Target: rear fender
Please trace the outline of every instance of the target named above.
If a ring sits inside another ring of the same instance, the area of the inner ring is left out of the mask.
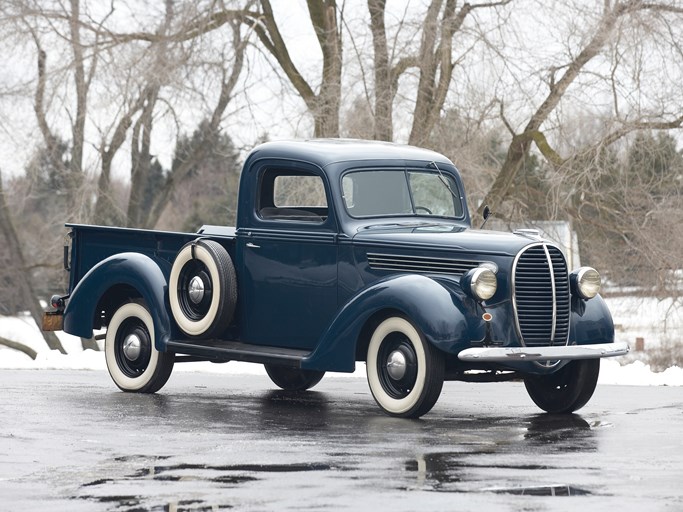
[[[371,318],[385,311],[389,314],[401,314],[415,324],[429,342],[444,351],[452,351],[456,345],[470,337],[461,299],[437,281],[422,275],[403,275],[376,282],[353,297],[339,312],[311,355],[302,361],[301,367],[305,369],[350,372],[354,371],[357,347],[363,328]]]
[[[107,292],[120,285],[127,285],[136,290],[145,301],[153,319],[155,332],[155,345],[158,351],[164,351],[171,334],[171,322],[165,302],[170,265],[163,261],[158,261],[139,253],[130,252],[117,254],[103,260],[93,267],[81,280],[71,294],[64,313],[64,332],[90,339],[93,335],[93,329],[98,305]],[[168,267],[163,271],[161,266]]]

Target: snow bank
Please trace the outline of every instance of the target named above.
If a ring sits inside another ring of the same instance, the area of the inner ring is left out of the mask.
[[[61,332],[57,333],[69,355],[49,350],[45,345],[40,332],[30,316],[6,317],[0,315],[0,336],[27,345],[39,354],[35,361],[21,352],[0,346],[0,369],[33,369],[90,370],[107,371],[103,353],[90,350],[82,350],[79,338]],[[666,340],[674,340],[680,343],[683,338],[683,322],[681,309],[671,314],[672,302],[628,297],[607,300],[617,327],[617,339],[629,342],[633,348],[636,336],[645,337],[647,347],[655,346]],[[652,372],[649,366],[639,361],[624,365],[613,359],[602,360],[599,384],[657,386],[683,386],[683,368],[673,367],[661,373]],[[234,362],[224,364],[202,363],[188,363],[176,364],[175,371],[266,375],[262,365]],[[365,366],[359,363],[355,374],[333,374],[337,376],[365,378]]]
[[[0,369],[25,369],[92,370],[107,371],[103,352],[98,352],[87,350],[65,355],[56,351],[44,350],[39,353],[35,361],[24,354],[10,349],[0,349]],[[612,385],[665,386],[683,386],[683,368],[673,367],[661,373],[652,372],[649,366],[638,361],[622,366],[618,361],[607,359],[601,361],[601,369],[599,384]],[[174,371],[208,373],[266,375],[262,365],[237,362],[222,364],[200,362],[198,363],[182,363],[175,366]],[[337,377],[365,378],[365,368],[363,364],[359,364],[355,373],[351,374],[331,374]]]
[[[651,371],[650,366],[638,361],[622,366],[618,361],[604,358],[601,362],[601,370],[598,384],[627,385],[654,386],[683,386],[683,369],[676,366],[669,368],[663,372],[657,373]]]

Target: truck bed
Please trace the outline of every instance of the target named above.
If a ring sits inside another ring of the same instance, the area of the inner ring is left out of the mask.
[[[230,256],[234,258],[234,228],[214,226],[205,226],[197,233],[172,232],[129,228],[112,227],[76,224],[66,224],[67,228],[71,229],[70,235],[72,239],[69,261],[70,272],[69,293],[71,293],[83,276],[93,267],[103,260],[113,255],[128,252],[140,253],[168,263],[168,271],[178,252],[183,245],[199,237],[214,239],[227,249]]]

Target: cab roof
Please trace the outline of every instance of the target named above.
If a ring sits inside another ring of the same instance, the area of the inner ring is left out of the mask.
[[[257,160],[267,158],[290,159],[310,162],[324,168],[332,164],[344,162],[372,162],[379,163],[400,160],[425,163],[434,162],[453,165],[451,161],[437,152],[412,146],[380,141],[371,141],[351,139],[311,139],[307,140],[297,140],[270,142],[259,145],[251,151],[247,159],[247,163]]]

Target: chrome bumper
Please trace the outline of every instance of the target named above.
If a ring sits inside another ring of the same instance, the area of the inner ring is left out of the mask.
[[[494,362],[501,363],[513,361],[546,361],[591,359],[626,355],[629,351],[629,345],[625,342],[616,342],[603,344],[587,345],[553,346],[543,347],[517,347],[513,348],[491,347],[471,348],[461,351],[458,355],[459,360],[470,362]]]

